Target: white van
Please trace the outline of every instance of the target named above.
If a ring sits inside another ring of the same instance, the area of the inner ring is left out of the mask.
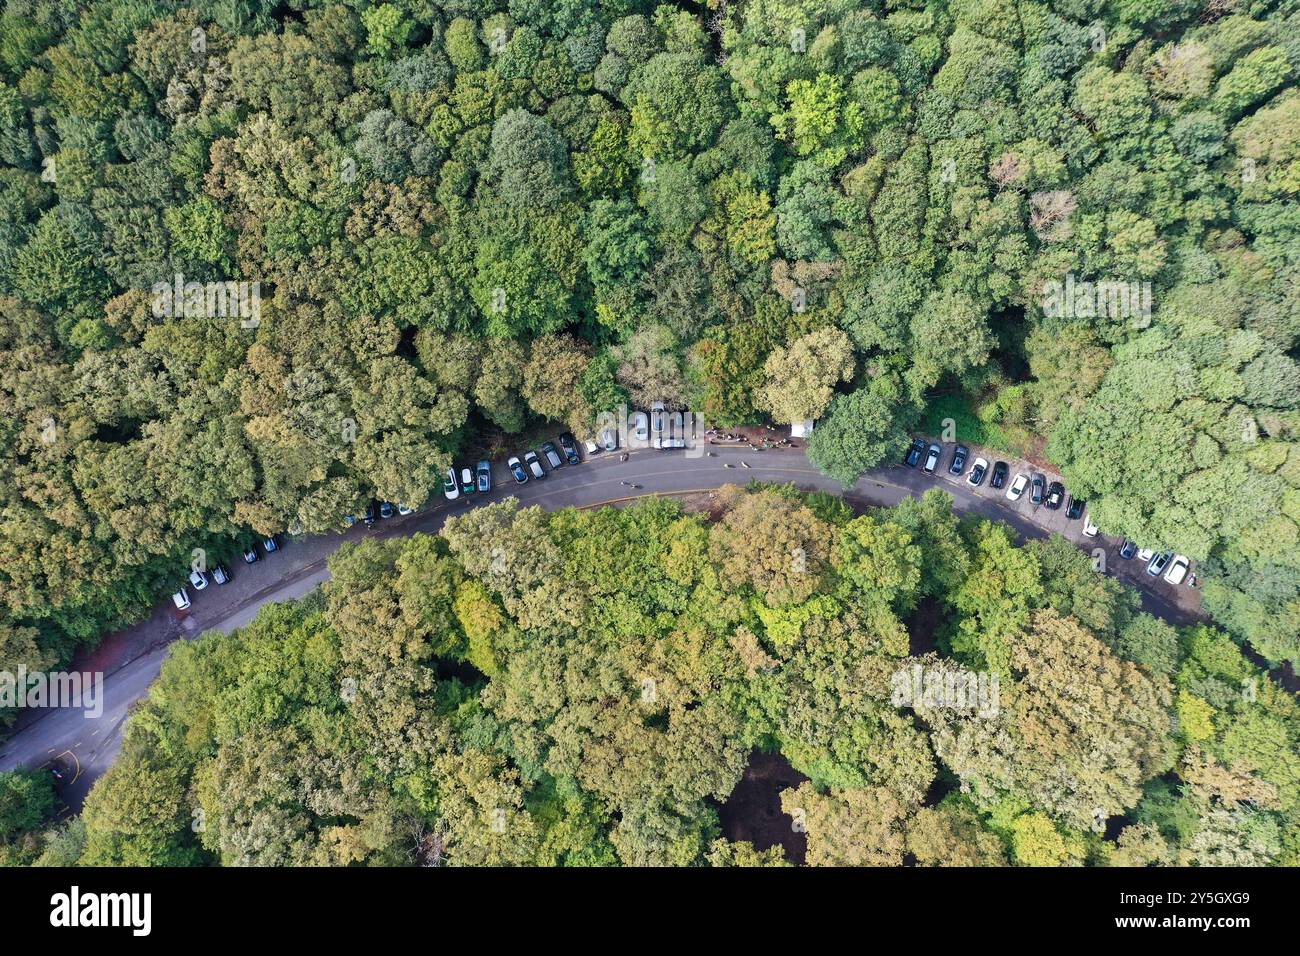
[[[1165,580],[1172,585],[1177,585],[1181,584],[1186,576],[1190,566],[1189,559],[1184,556],[1175,554],[1164,576]]]

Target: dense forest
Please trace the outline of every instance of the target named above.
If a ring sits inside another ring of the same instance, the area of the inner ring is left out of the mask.
[[[1294,659],[1300,640],[1299,294],[1300,218],[1300,14],[1294,0],[747,0],[698,6],[481,0],[350,2],[5,0],[0,30],[0,662],[39,671],[143,612],[176,581],[195,547],[222,549],[240,534],[328,530],[370,497],[422,505],[457,450],[489,433],[514,434],[540,416],[586,432],[596,411],[661,399],[724,424],[821,418],[809,455],[844,481],[900,451],[908,430],[950,413],[962,438],[1050,457],[1105,530],[1200,561],[1207,610],[1272,662]],[[158,286],[257,282],[258,315],[211,317],[189,300],[160,311]],[[1141,288],[1136,312],[1085,294],[1049,309],[1043,290],[1062,281]]]
[[[1247,660],[1226,633],[1206,625],[1179,630],[1139,610],[1136,593],[1093,570],[1089,557],[1058,536],[1017,547],[1004,524],[956,516],[944,491],[856,516],[838,497],[783,488],[727,486],[704,515],[658,498],[624,509],[546,512],[509,499],[453,517],[440,535],[345,545],[331,560],[332,581],[304,602],[266,606],[248,628],[176,644],[144,706],[130,721],[121,757],[91,793],[81,817],[57,828],[32,827],[19,813],[21,791],[50,786],[18,774],[0,777],[0,843],[10,862],[110,864],[784,865],[783,849],[725,837],[719,814],[754,752],[778,753],[807,779],[779,794],[787,825],[804,835],[807,865],[1300,865],[1300,705]],[[998,687],[975,702],[929,692],[931,682],[976,672]],[[923,695],[906,690],[917,667],[926,673]],[[926,635],[923,619],[943,621]]]
[[[192,549],[228,550],[241,535],[328,531],[372,497],[421,507],[458,451],[549,419],[588,434],[599,411],[660,399],[724,425],[818,419],[808,455],[844,482],[901,452],[909,432],[951,417],[961,439],[1053,461],[1105,531],[1198,560],[1214,625],[1175,634],[1060,542],[1015,548],[997,527],[957,524],[936,499],[854,521],[831,504],[766,493],[738,499],[714,526],[663,503],[597,515],[482,509],[433,538],[347,549],[323,600],[269,610],[245,632],[178,648],[116,767],[76,822],[48,846],[30,828],[49,811],[48,780],[10,774],[0,788],[0,841],[7,855],[113,862],[392,862],[450,847],[457,862],[776,862],[776,855],[720,840],[716,814],[754,747],[783,754],[810,781],[784,798],[807,815],[809,862],[1297,862],[1296,707],[1241,656],[1241,641],[1275,665],[1300,652],[1300,4],[1287,0],[715,0],[706,4],[260,0],[6,0],[0,12],[0,669],[42,671],[148,610],[188,567]],[[901,621],[923,596],[944,605],[938,668],[961,666],[1003,674],[1001,718],[890,707],[886,679],[909,645]],[[788,576],[746,525],[761,520],[800,540],[813,573]],[[255,310],[212,310],[210,288],[252,287]],[[936,780],[961,786],[937,803],[925,799]],[[652,673],[658,702],[628,695]],[[483,826],[483,808],[505,814],[505,832]],[[510,543],[489,563],[488,533]],[[1069,690],[1061,673],[1096,672]]]

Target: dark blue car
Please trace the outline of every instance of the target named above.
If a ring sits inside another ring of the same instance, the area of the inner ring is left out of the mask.
[[[954,451],[953,458],[949,469],[951,474],[955,475],[959,475],[963,472],[969,452],[966,446],[962,445],[957,445]]]

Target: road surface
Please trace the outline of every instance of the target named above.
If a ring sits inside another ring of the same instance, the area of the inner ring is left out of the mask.
[[[102,715],[93,718],[71,708],[22,711],[9,739],[0,744],[0,771],[56,765],[64,772],[59,794],[72,810],[79,810],[92,784],[109,768],[121,745],[124,725],[133,704],[144,696],[158,673],[173,641],[213,630],[228,632],[248,624],[265,603],[300,598],[329,577],[325,561],[341,544],[371,536],[386,538],[439,530],[446,518],[483,503],[514,496],[525,506],[537,505],[549,510],[623,503],[645,495],[707,492],[725,484],[761,480],[842,494],[854,504],[888,506],[938,485],[953,495],[955,510],[1005,521],[1024,539],[1060,532],[1088,551],[1104,545],[1108,569],[1139,589],[1145,610],[1178,624],[1199,619],[1199,595],[1188,587],[1175,588],[1145,576],[1137,561],[1121,561],[1116,538],[1083,539],[1081,521],[1067,521],[1064,509],[1052,511],[1030,505],[1027,494],[1017,503],[1007,502],[1001,491],[970,487],[964,478],[947,475],[948,449],[935,476],[899,466],[874,469],[847,490],[812,467],[802,449],[751,450],[748,446],[708,446],[687,451],[633,450],[625,463],[615,454],[598,455],[578,466],[567,466],[521,486],[515,483],[501,463],[494,463],[494,491],[449,502],[442,497],[419,513],[357,526],[342,534],[287,539],[283,548],[252,565],[231,561],[234,581],[191,593],[192,607],[186,618],[176,618],[169,599],[146,620],[112,635],[70,665],[73,670],[104,672]],[[1011,462],[1011,475],[1032,469],[1022,463]]]

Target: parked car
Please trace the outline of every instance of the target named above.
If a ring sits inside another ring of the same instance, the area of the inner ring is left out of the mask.
[[[280,545],[277,537],[273,535],[263,539],[262,543],[264,551],[269,554],[279,550]]]
[[[581,460],[577,448],[576,440],[570,432],[564,432],[557,438],[560,446],[569,465],[574,465],[580,464]]]
[[[1067,518],[1070,520],[1076,520],[1081,517],[1085,509],[1086,501],[1070,495],[1067,505]]]
[[[654,401],[651,406],[650,414],[651,446],[656,449],[664,448],[665,406],[662,401]]]
[[[1164,576],[1165,580],[1172,585],[1178,585],[1182,583],[1188,572],[1190,566],[1189,559],[1181,555],[1175,554]]]
[[[368,526],[373,524],[376,519],[376,514],[373,502],[367,504],[364,512],[363,519],[364,523]]]
[[[1092,520],[1090,514],[1085,514],[1082,534],[1087,537],[1096,537],[1099,532],[1099,528]]]
[[[994,489],[1001,489],[1005,484],[1009,471],[1007,463],[1003,461],[997,461],[993,467],[992,475],[990,479],[990,487]]]
[[[585,453],[588,458],[594,455],[599,454],[602,450],[601,446],[593,439],[586,439],[583,443]]]
[[[392,503],[386,501],[380,503],[379,514],[380,518],[384,519],[388,519],[392,517],[394,513],[394,508]]]
[[[469,495],[474,493],[476,489],[476,482],[473,474],[468,467],[462,467],[460,474],[460,490],[462,495]]]
[[[196,569],[190,572],[189,578],[190,584],[194,587],[196,591],[200,591],[204,589],[208,586],[208,579],[205,573]]]
[[[615,451],[619,447],[617,430],[613,428],[606,428],[601,435],[601,443],[605,451],[610,452]]]
[[[212,569],[212,577],[214,582],[218,585],[223,585],[227,583],[232,579],[228,568],[222,563],[218,563]]]
[[[960,475],[964,470],[969,451],[964,445],[957,445],[954,451],[952,459],[949,468],[950,473],[954,475]]]
[[[977,457],[972,467],[967,479],[968,483],[973,486],[979,486],[983,481],[988,468],[988,463],[986,459],[982,457]]]
[[[456,500],[459,496],[459,486],[454,468],[449,468],[444,483],[444,496],[449,500]]]
[[[935,443],[931,443],[928,447],[926,458],[922,469],[924,473],[933,475],[937,468],[942,451],[941,446]]]
[[[905,456],[903,463],[908,467],[916,468],[919,465],[926,450],[926,442],[921,439],[914,439],[911,444]]]
[[[1155,552],[1151,549],[1144,548],[1137,551],[1137,557],[1138,561],[1149,562],[1154,556]]]
[[[1005,495],[1008,500],[1015,501],[1020,499],[1029,483],[1029,479],[1022,473],[1018,473],[1010,486],[1007,490]]]
[[[397,508],[398,515],[404,516],[412,514],[415,510],[403,504],[398,503]]]
[[[666,414],[666,432],[661,447],[673,449],[686,447],[684,415],[679,411],[674,411]]]
[[[643,446],[649,442],[649,418],[645,412],[635,411],[629,418],[629,425],[631,428],[633,437],[638,444]]]
[[[250,564],[257,562],[259,558],[255,545],[251,545],[242,552],[242,556],[245,563]]]
[[[534,478],[543,479],[547,476],[537,456],[534,451],[530,450],[525,454],[524,461]]]
[[[183,588],[171,595],[176,611],[184,611],[190,608],[191,603],[186,590]]]
[[[507,462],[507,466],[517,483],[520,484],[526,483],[528,479],[528,475],[521,463],[519,458],[515,456],[511,456]]]
[[[1051,510],[1058,510],[1061,506],[1063,502],[1065,494],[1064,486],[1058,481],[1052,481],[1048,488],[1046,499],[1044,503],[1047,508]]]
[[[1147,568],[1147,574],[1153,577],[1159,576],[1162,573],[1172,557],[1172,553],[1166,552],[1161,552],[1153,557]]]
[[[352,528],[358,520],[355,515],[349,514],[344,517],[343,521],[345,528]]]
[[[552,470],[556,470],[564,465],[564,461],[561,457],[554,443],[547,440],[540,447],[546,462]]]
[[[1031,482],[1031,502],[1036,505],[1041,503],[1043,500],[1045,484],[1046,484],[1045,477],[1040,473],[1035,473]]]
[[[477,464],[476,468],[477,486],[478,491],[484,493],[491,491],[492,484],[491,465],[488,460],[480,460]]]
[[[1138,550],[1136,543],[1126,538],[1122,542],[1118,553],[1123,560],[1130,560],[1134,557]]]

